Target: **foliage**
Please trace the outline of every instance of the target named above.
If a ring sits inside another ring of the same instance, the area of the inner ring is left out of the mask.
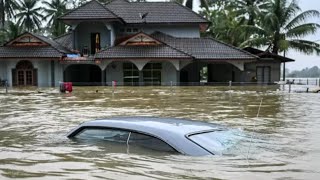
[[[303,12],[299,14],[297,13],[301,10],[297,4],[296,0],[292,0],[290,3],[285,0],[271,0],[269,6],[270,4],[268,11],[255,26],[249,25],[245,28],[247,32],[252,34],[251,38],[243,43],[251,46],[268,46],[267,51],[270,51],[276,54],[287,51],[290,49],[293,49],[306,54],[310,54],[315,53],[320,54],[320,45],[314,42],[303,39],[305,36],[315,34],[320,27],[320,25],[316,23],[306,23],[307,18],[314,17],[320,18],[320,13],[315,10],[311,10]]]
[[[207,19],[211,22],[207,32],[206,31],[206,36],[209,36],[226,43],[231,44],[235,46],[240,46],[240,45],[244,40],[245,42],[246,35],[244,31],[242,30],[242,26],[246,21],[246,19],[242,17],[238,19],[236,12],[234,11],[224,11],[217,10],[213,11],[205,11],[210,14],[206,14]]]
[[[293,49],[306,54],[310,54],[315,53],[320,54],[320,44],[306,40],[303,38],[309,35],[315,34],[320,27],[320,24],[307,22],[308,18],[320,18],[320,13],[314,9],[297,14],[302,11],[295,0],[237,0],[227,1],[217,0],[211,5],[209,9],[203,9],[202,13],[211,23],[208,30],[205,35],[213,37],[230,44],[241,47],[249,46],[258,47],[267,47],[266,50],[277,54]]]
[[[13,18],[13,17],[15,13],[14,11],[18,8],[18,5],[15,0],[0,0],[0,15],[1,27],[3,28],[5,26],[5,22],[10,19]]]
[[[14,23],[11,21],[7,21],[6,25],[5,23],[5,28],[1,30],[0,31],[0,45],[1,45],[7,41],[8,41],[17,37],[21,34],[23,33],[23,28],[15,23]]]
[[[292,73],[287,73],[287,77],[291,77],[306,78],[319,78],[320,76],[320,71],[319,67],[315,66],[311,68],[307,68],[300,70],[302,71],[297,71],[297,70],[290,72]]]
[[[58,17],[59,17],[65,13],[66,13],[67,9],[66,6],[66,2],[63,0],[51,0],[51,2],[46,1],[42,1],[43,5],[44,5],[48,8],[44,8],[44,13],[46,14],[43,18],[43,20],[48,20],[48,22],[47,26],[49,30],[53,36],[59,36],[65,33],[66,31],[66,25],[60,21],[58,21]]]
[[[19,0],[18,8],[18,12],[16,15],[16,16],[18,20],[17,24],[21,26],[30,32],[33,31],[40,30],[41,26],[41,20],[44,16],[41,14],[42,8],[37,5],[38,0]]]

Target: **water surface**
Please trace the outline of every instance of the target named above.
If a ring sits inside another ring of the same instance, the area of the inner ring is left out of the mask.
[[[305,93],[289,93],[282,91],[277,87],[270,87],[124,87],[118,87],[113,95],[111,87],[75,87],[73,94],[60,94],[57,89],[10,89],[9,94],[5,94],[3,89],[0,90],[0,179],[14,179],[18,178],[37,179],[185,179],[320,179],[320,110],[319,94]],[[110,116],[148,116],[186,118],[217,123],[236,129],[241,129],[245,135],[244,139],[230,153],[219,156],[203,157],[193,157],[178,155],[108,151],[108,148],[94,144],[76,143],[64,137],[66,133],[81,122]],[[261,99],[263,99],[260,115],[256,117]]]

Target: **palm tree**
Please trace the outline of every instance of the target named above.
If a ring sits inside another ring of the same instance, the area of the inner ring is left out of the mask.
[[[47,25],[53,36],[59,36],[65,33],[66,31],[66,25],[59,21],[58,20],[57,18],[62,15],[67,11],[66,4],[67,3],[63,0],[51,0],[51,2],[43,1],[42,2],[47,8],[44,9],[45,14],[46,14],[43,18],[43,20],[48,20],[48,24]]]
[[[251,38],[243,43],[243,47],[247,45],[260,47],[267,46],[267,51],[277,54],[281,52],[285,52],[289,49],[293,49],[306,54],[310,54],[315,53],[320,54],[320,46],[318,43],[302,39],[306,36],[315,34],[320,27],[320,25],[316,23],[310,23],[306,22],[308,18],[313,17],[320,17],[320,13],[315,10],[311,10],[303,12],[299,14],[297,13],[302,10],[298,5],[296,0],[292,0],[289,3],[288,0],[270,0],[270,6],[267,13],[261,18],[261,20],[257,26],[248,25],[244,28],[252,34]]]
[[[269,2],[265,0],[232,0],[229,5],[229,8],[235,9],[239,16],[246,17],[248,18],[248,20],[247,24],[250,25],[255,25],[255,22],[262,12],[266,12],[267,7],[268,9]]]
[[[18,19],[18,23],[19,25],[24,27],[27,31],[33,31],[37,29],[38,31],[41,27],[41,20],[44,16],[41,13],[42,8],[37,5],[38,0],[19,0],[18,13],[16,16]]]
[[[21,34],[23,33],[23,28],[20,26],[16,24],[11,21],[7,21],[5,25],[5,28],[1,30],[0,31],[0,45],[7,41],[8,41],[17,37]]]
[[[242,26],[246,23],[246,19],[244,17],[240,18],[237,18],[237,12],[233,11],[209,10],[211,11],[204,11],[205,15],[210,22],[210,25],[205,35],[235,46],[238,46],[245,41],[246,37],[246,34]]]
[[[5,24],[6,21],[10,19],[14,16],[14,10],[17,9],[18,6],[15,0],[0,0],[0,17],[2,28],[4,28]]]

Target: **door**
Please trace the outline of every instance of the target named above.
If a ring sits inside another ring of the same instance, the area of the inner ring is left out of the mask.
[[[19,86],[32,86],[34,81],[33,76],[33,70],[17,70],[17,79],[16,77],[18,85]]]
[[[100,50],[101,46],[100,48],[100,33],[91,33],[91,54],[93,55]]]
[[[269,83],[271,80],[271,68],[268,66],[260,66],[256,68],[257,82],[260,83]]]

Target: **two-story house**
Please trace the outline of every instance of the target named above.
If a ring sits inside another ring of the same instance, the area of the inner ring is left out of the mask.
[[[211,38],[200,38],[201,31],[205,31],[209,22],[205,19],[191,10],[177,3],[171,2],[129,2],[125,0],[114,0],[105,5],[93,0],[80,7],[72,10],[59,18],[59,20],[70,26],[68,34],[52,39],[40,35],[27,32],[12,40],[0,47],[0,78],[8,80],[9,84],[13,86],[24,86],[28,85],[43,86],[56,86],[62,81],[69,81],[79,85],[110,85],[112,81],[116,81],[118,85],[197,85],[201,82],[213,83],[218,82],[251,82],[255,80],[260,83],[271,83],[280,79],[280,64],[289,60],[265,59],[261,60],[258,54],[254,55],[246,51],[218,41]]]

